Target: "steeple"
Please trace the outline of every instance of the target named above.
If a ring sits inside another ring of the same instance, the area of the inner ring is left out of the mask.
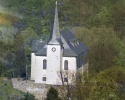
[[[51,35],[52,36],[48,44],[59,44],[59,41],[58,40],[60,37],[59,22],[58,17],[57,2],[56,0],[56,2],[55,15],[54,20],[53,31]]]

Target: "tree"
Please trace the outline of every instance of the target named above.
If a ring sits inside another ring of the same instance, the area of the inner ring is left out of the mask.
[[[63,100],[68,100],[72,99],[73,95],[72,93],[72,89],[73,89],[75,84],[74,83],[76,79],[76,75],[75,77],[76,73],[74,71],[70,70],[60,70],[62,71],[58,71],[57,73],[60,80],[61,81],[57,84],[61,84],[59,85],[58,85],[57,89],[58,89],[60,96],[62,99]]]
[[[73,96],[72,100],[91,100],[89,99],[98,100],[124,100],[125,96],[125,73],[124,68],[118,66],[114,67],[115,66],[111,67],[98,73],[96,76],[93,76],[89,74],[88,75],[84,73],[84,74],[79,73],[75,82],[74,88],[72,88],[71,92]]]
[[[83,73],[77,73],[77,79],[76,77],[74,88],[72,88],[72,92],[71,92],[73,96],[73,100],[87,100],[91,99],[89,96],[91,92],[91,89],[93,85],[91,81],[92,77],[89,77],[91,76],[86,73],[82,74]]]
[[[28,92],[24,95],[24,99],[22,100],[36,100],[34,95],[30,94]]]
[[[115,57],[117,57],[119,53],[117,46],[118,43],[117,43],[119,40],[116,35],[113,29],[111,28],[107,28],[104,26],[102,26],[98,28],[96,27],[94,27],[90,29],[83,27],[81,28],[77,28],[77,33],[76,35],[81,38],[79,39],[88,46],[89,46],[90,50],[89,48],[89,54],[88,52],[89,56],[88,58],[89,60],[89,72],[92,74],[94,74],[106,69],[106,68],[110,68],[108,67],[115,65],[114,61],[113,61]]]
[[[103,99],[106,100],[104,99],[113,100],[124,100],[125,96],[125,92],[124,88],[125,82],[125,72],[123,68],[118,66],[114,67],[112,67],[101,72],[94,77],[93,78],[91,81],[96,83],[94,85],[93,83],[93,88],[91,88],[90,98],[92,98],[94,100],[99,100]]]
[[[46,100],[60,100],[62,99],[58,97],[58,92],[54,87],[50,87],[49,91],[47,92],[47,96]]]

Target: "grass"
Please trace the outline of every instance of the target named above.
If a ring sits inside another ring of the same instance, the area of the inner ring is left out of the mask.
[[[17,98],[22,98],[24,94],[24,93],[18,90],[14,89],[11,83],[11,81],[6,78],[0,77],[0,100],[18,100],[16,99],[20,100]]]

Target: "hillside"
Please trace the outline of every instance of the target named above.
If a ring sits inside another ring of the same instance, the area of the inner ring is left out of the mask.
[[[105,94],[109,92],[105,92],[111,89],[111,94],[113,89],[113,93],[120,97],[120,100],[123,100],[125,92],[123,83],[120,83],[123,78],[118,78],[118,82],[114,83],[115,85],[119,84],[117,89],[111,85],[107,85],[107,87],[104,92],[102,89],[103,86],[104,88],[106,83],[103,82],[103,74],[106,77],[111,77],[107,74],[107,70],[112,70],[109,68],[113,68],[112,76],[121,75],[121,69],[118,73],[116,68],[122,68],[124,71],[125,65],[125,0],[102,0],[104,1],[98,0],[59,0],[58,5],[59,16],[60,28],[62,29],[67,27],[72,29],[75,33],[78,38],[89,47],[88,57],[89,65],[89,74],[93,79],[97,75],[101,75],[98,73],[102,73],[101,78],[97,78],[96,82],[102,82],[102,83],[97,84],[97,88],[93,89],[93,87],[88,86],[89,80],[87,84],[81,84],[85,85],[85,89],[89,89],[87,91],[83,91],[83,93],[79,92],[78,95],[79,100],[79,93],[81,93],[81,96],[86,96],[84,100],[90,99],[91,96],[95,97],[95,100],[104,99],[112,99],[107,95],[107,97],[101,98],[102,94]],[[3,32],[0,32],[0,47],[0,76],[4,76],[10,78],[14,72],[14,77],[26,77],[25,69],[26,65],[28,66],[28,74],[30,78],[30,63],[31,59],[30,50],[31,44],[34,39],[41,39],[45,40],[48,38],[53,22],[53,18],[55,6],[55,0],[5,0],[5,1],[1,0],[6,9],[10,10],[19,14],[23,16],[22,19],[6,13],[0,13],[0,30]],[[109,82],[113,83],[115,79],[113,76]],[[91,89],[94,92],[91,95]],[[81,90],[84,90],[84,85]],[[94,90],[98,88],[98,91]],[[7,32],[4,30],[8,30]],[[99,85],[102,84],[102,86]]]
[[[70,27],[75,30],[74,31],[79,39],[83,42],[90,48],[89,52],[90,66],[90,70],[92,70],[93,74],[97,72],[102,71],[105,69],[118,64],[121,66],[125,66],[123,61],[125,57],[121,54],[125,53],[124,51],[125,47],[124,45],[125,41],[124,36],[125,38],[125,32],[124,28],[125,24],[125,5],[124,0],[118,0],[114,1],[110,0],[101,1],[95,0],[94,1],[90,0],[89,1],[83,0],[77,0],[79,1],[74,0],[70,1],[71,0],[60,0],[58,3],[59,18],[60,24],[61,29],[66,27]],[[2,40],[9,40],[5,37],[11,37],[12,43],[10,41],[6,44],[1,42],[1,52],[5,52],[1,54],[0,55],[4,60],[8,62],[2,67],[1,65],[1,68],[5,68],[3,72],[0,72],[0,76],[5,70],[8,72],[12,74],[11,70],[12,71],[15,71],[15,77],[22,76],[20,77],[25,76],[25,66],[26,64],[30,66],[30,49],[31,43],[33,39],[38,39],[42,38],[44,41],[47,37],[48,38],[51,28],[53,22],[53,18],[55,6],[55,0],[49,0],[51,1],[45,0],[36,0],[38,1],[30,0],[26,0],[20,1],[14,0],[10,2],[7,0],[2,2],[6,8],[14,12],[18,13],[18,15],[24,16],[20,19],[19,19],[9,14],[5,14],[1,13],[0,15],[1,19],[0,20],[1,24],[5,25],[9,25],[15,28],[10,30],[9,29],[7,35],[3,36],[5,38]],[[10,36],[10,33],[15,34],[13,33],[17,33],[16,35]],[[10,31],[16,29],[16,27],[17,31]],[[96,67],[97,69],[93,71],[92,69],[95,69]],[[106,55],[105,51],[108,51]],[[3,32],[6,34],[7,32]],[[12,58],[14,59],[9,59]]]
[[[5,14],[0,13],[0,25],[10,24],[10,21],[9,20],[5,18]]]
[[[18,18],[9,14],[0,12],[0,26],[3,25],[1,26],[6,25],[13,25],[18,19]]]
[[[24,93],[18,90],[14,89],[9,79],[8,81],[6,78],[1,78],[0,76],[0,100],[17,100],[18,98],[22,98],[24,94]]]
[[[12,43],[14,38],[14,36],[13,36],[17,31],[17,29],[12,26],[18,21],[16,20],[20,19],[16,17],[6,13],[1,13],[0,11],[0,41],[4,41],[2,42],[7,43],[9,42]]]
[[[58,5],[59,17],[60,25],[61,29],[66,27],[70,27],[74,29],[78,38],[88,46],[91,48],[89,51],[90,66],[91,66],[90,70],[93,69],[97,68],[97,70],[91,72],[97,72],[102,71],[105,69],[118,64],[121,66],[125,65],[123,61],[125,57],[123,56],[125,47],[124,45],[125,41],[125,6],[125,1],[123,0],[114,0],[116,1],[108,0],[100,1],[96,0],[92,1],[92,0],[87,1],[85,0],[59,0]],[[6,14],[0,13],[0,23],[3,25],[10,25],[10,27],[14,27],[15,28],[11,30],[17,29],[16,34],[11,37],[10,35],[10,33],[14,34],[14,31],[8,31],[8,35],[2,36],[4,37],[4,41],[6,37],[10,37],[12,38],[13,43],[9,42],[5,44],[5,42],[1,41],[1,44],[0,51],[5,53],[0,54],[1,58],[2,58],[9,63],[3,64],[1,64],[1,69],[4,68],[6,69],[2,72],[0,72],[0,76],[5,71],[9,72],[11,71],[7,71],[11,69],[15,71],[16,77],[21,76],[25,76],[25,67],[24,67],[26,64],[30,66],[30,49],[31,43],[33,39],[38,39],[42,38],[44,41],[47,37],[48,38],[51,28],[53,21],[53,17],[55,6],[55,0],[36,0],[38,1],[30,0],[26,0],[20,1],[14,0],[10,2],[10,0],[5,0],[7,1],[2,1],[2,2],[6,8],[23,16],[21,20],[9,14]],[[105,50],[108,51],[105,55]],[[12,58],[14,59],[9,59]],[[99,67],[101,66],[102,68]]]

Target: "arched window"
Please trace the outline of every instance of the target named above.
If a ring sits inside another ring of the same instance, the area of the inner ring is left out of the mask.
[[[43,61],[43,69],[46,69],[47,65],[47,60],[45,58]]]
[[[65,60],[64,63],[64,70],[68,70],[68,60]]]

